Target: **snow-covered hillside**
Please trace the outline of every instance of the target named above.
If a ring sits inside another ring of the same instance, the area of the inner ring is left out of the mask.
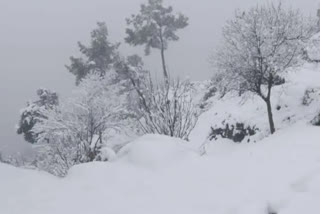
[[[285,79],[286,83],[282,85],[275,87],[272,92],[272,109],[276,127],[279,130],[290,126],[298,121],[303,121],[307,124],[314,119],[316,115],[320,113],[320,65],[316,63],[307,63],[300,67],[294,68],[287,72]],[[210,101],[212,107],[200,117],[197,125],[191,134],[190,138],[192,142],[200,143],[205,141],[208,137],[210,131],[210,127],[217,128],[224,127],[225,124],[234,125],[238,122],[257,127],[259,130],[253,140],[261,140],[269,135],[269,128],[266,103],[259,97],[249,94],[240,97],[238,94],[228,94],[222,98],[218,95],[212,97]]]
[[[39,171],[15,168],[8,165],[0,164],[0,213],[7,214],[68,214],[72,213],[83,214],[98,214],[102,213],[123,214],[135,213],[144,214],[175,214],[179,213],[188,214],[269,214],[273,213],[284,214],[318,214],[320,209],[320,127],[312,126],[310,122],[320,111],[320,67],[315,64],[307,64],[288,72],[285,85],[275,87],[273,94],[273,110],[277,132],[271,137],[268,133],[268,124],[265,104],[259,98],[253,97],[246,99],[229,95],[220,100],[216,97],[211,98],[212,107],[200,117],[197,125],[190,136],[190,142],[158,135],[146,135],[124,146],[110,162],[94,162],[73,167],[66,178],[61,179]],[[231,123],[239,122],[258,127],[260,131],[254,137],[255,143],[236,144],[229,140],[207,141],[211,126],[218,127],[227,122]]]

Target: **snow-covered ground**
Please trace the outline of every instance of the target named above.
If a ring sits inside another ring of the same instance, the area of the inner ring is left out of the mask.
[[[274,87],[272,91],[272,100],[273,116],[275,123],[276,129],[280,130],[290,126],[299,121],[303,121],[308,124],[316,115],[320,113],[320,64],[307,63],[302,66],[295,68],[287,72],[285,79],[286,84]],[[193,142],[198,143],[206,140],[210,131],[210,127],[219,128],[224,128],[226,123],[233,125],[238,122],[248,125],[257,127],[260,130],[254,138],[258,141],[268,136],[269,134],[269,128],[266,104],[264,102],[260,97],[249,94],[239,97],[238,94],[229,94],[221,99],[219,95],[212,97],[210,101],[212,106],[209,110],[203,113],[199,120],[197,125],[191,134],[190,139]],[[307,103],[303,104],[306,91],[310,91],[309,98],[305,100]]]
[[[51,214],[55,213],[66,214],[75,213],[80,214],[111,213],[116,214],[137,213],[141,214],[146,213],[161,214],[165,213],[204,214],[220,213],[225,214],[266,214],[268,209],[272,209],[282,214],[320,213],[320,128],[298,123],[291,127],[280,131],[275,135],[255,144],[236,145],[229,142],[212,144],[210,148],[213,152],[208,155],[201,156],[183,141],[166,137],[150,135],[143,137],[121,151],[121,155],[115,160],[111,162],[98,162],[81,165],[74,167],[66,178],[60,179],[42,172],[20,169],[1,164],[0,201],[1,213],[8,214]]]
[[[226,96],[222,99],[212,98],[212,107],[200,117],[198,124],[190,136],[190,142],[158,135],[146,135],[123,147],[111,162],[94,162],[73,167],[66,178],[57,178],[43,172],[16,168],[8,165],[0,164],[0,214],[98,214],[102,213],[119,214],[242,214],[266,214],[270,213],[287,214],[320,214],[320,127],[312,126],[310,122],[320,110],[320,68],[313,64],[306,64],[301,68],[289,71],[286,84],[275,88],[272,102],[277,133],[269,137],[265,104],[258,98],[250,98],[244,103],[242,98]],[[237,144],[227,140],[212,142],[206,141],[211,127],[219,127],[225,119],[229,122],[243,122],[249,125],[255,125],[261,130],[255,138],[256,142]],[[303,98],[307,89],[312,92],[304,105]],[[206,153],[201,155],[204,148]]]

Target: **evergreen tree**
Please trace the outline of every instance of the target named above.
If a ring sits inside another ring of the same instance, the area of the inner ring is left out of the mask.
[[[159,49],[161,52],[161,57],[164,77],[167,84],[169,83],[169,76],[166,65],[164,52],[168,47],[169,41],[177,41],[179,38],[175,32],[179,30],[185,28],[188,24],[188,18],[181,14],[174,14],[172,6],[166,7],[163,6],[163,0],[149,0],[147,4],[142,4],[139,15],[133,15],[127,19],[127,23],[129,27],[126,29],[127,37],[124,39],[127,43],[135,46],[140,45],[145,45],[145,54],[149,56],[151,48]]]
[[[98,73],[102,76],[104,76],[106,72],[110,69],[117,58],[118,54],[117,50],[119,46],[119,43],[114,44],[108,41],[108,32],[106,24],[103,22],[98,22],[97,25],[98,27],[91,32],[91,41],[89,46],[85,46],[80,42],[78,42],[79,49],[83,57],[75,58],[77,57],[70,57],[70,61],[71,61],[70,65],[65,66],[70,72],[76,76],[76,84],[78,85],[80,82],[88,73],[93,72]]]
[[[37,139],[37,134],[35,134],[32,130],[36,123],[38,123],[40,118],[44,118],[44,117],[41,112],[44,109],[49,110],[47,109],[51,109],[59,104],[59,101],[57,93],[51,91],[46,89],[37,89],[37,94],[39,98],[37,101],[27,103],[27,107],[21,110],[21,114],[19,123],[17,127],[17,133],[19,134],[23,134],[25,140],[30,143],[36,143]]]

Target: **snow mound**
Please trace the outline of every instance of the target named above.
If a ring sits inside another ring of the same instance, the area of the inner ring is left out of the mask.
[[[67,177],[63,179],[59,179],[42,172],[20,169],[0,164],[0,201],[1,213],[8,214],[53,214],[57,213],[64,214],[76,213],[81,214],[97,214],[104,213],[127,214],[131,213],[150,214],[174,214],[178,213],[189,214],[210,214],[214,213],[229,214],[264,214],[272,210],[280,214],[318,214],[320,209],[319,203],[320,199],[320,128],[300,122],[281,130],[274,135],[254,144],[245,144],[241,146],[237,144],[231,144],[224,146],[217,144],[211,144],[213,152],[203,156],[199,156],[181,140],[157,135],[147,135],[140,138],[120,150],[118,158],[111,162],[94,162],[80,165],[73,167]]]
[[[188,142],[178,139],[160,135],[145,135],[130,143],[121,149],[118,154],[119,158],[123,161],[126,161],[132,164],[139,166],[150,168],[157,168],[167,166],[179,160],[185,159],[191,156],[197,156],[196,152],[187,146]]]

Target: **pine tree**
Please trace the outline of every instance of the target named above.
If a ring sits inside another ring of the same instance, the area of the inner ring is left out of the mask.
[[[167,85],[169,85],[169,76],[166,65],[165,58],[165,50],[167,50],[169,41],[175,41],[179,40],[179,38],[175,31],[185,28],[188,24],[188,18],[182,14],[174,14],[172,6],[166,7],[163,6],[163,0],[149,0],[147,4],[142,4],[139,15],[132,15],[132,17],[127,19],[127,23],[129,27],[126,30],[127,36],[125,40],[128,44],[136,46],[141,45],[145,45],[145,54],[149,55],[152,47],[161,51],[161,59],[163,70],[164,78]]]
[[[104,22],[97,22],[97,28],[91,32],[91,41],[89,46],[85,46],[80,42],[78,42],[79,50],[83,57],[75,58],[77,57],[70,57],[70,61],[71,61],[70,65],[65,66],[70,72],[76,76],[76,85],[78,85],[83,78],[91,72],[99,73],[102,76],[104,76],[106,72],[110,69],[117,58],[118,54],[117,49],[118,51],[119,43],[114,44],[109,41],[109,37],[107,27]]]

